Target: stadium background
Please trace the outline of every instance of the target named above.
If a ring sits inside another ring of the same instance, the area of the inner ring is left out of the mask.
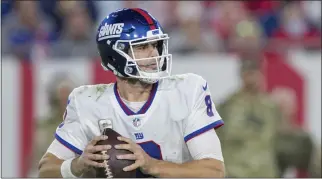
[[[302,126],[304,130],[308,131],[316,146],[321,147],[321,1],[302,1],[282,2],[261,0],[252,2],[233,1],[225,2],[184,1],[178,2],[172,1],[128,1],[124,2],[102,1],[41,1],[1,1],[1,50],[2,58],[1,62],[2,96],[1,110],[2,122],[1,158],[2,162],[1,171],[3,177],[18,177],[35,176],[35,164],[37,159],[33,159],[33,153],[37,149],[36,140],[50,140],[39,134],[40,128],[37,124],[47,119],[54,109],[50,104],[52,97],[56,95],[55,90],[60,90],[58,94],[58,108],[65,105],[66,95],[70,89],[76,86],[86,84],[107,83],[115,80],[112,74],[103,71],[100,66],[95,44],[95,34],[97,23],[109,13],[117,9],[125,7],[138,7],[146,9],[159,20],[170,36],[170,51],[173,55],[173,73],[193,72],[202,75],[209,83],[216,104],[220,102],[240,86],[239,67],[240,61],[246,58],[264,59],[262,70],[265,77],[264,84],[265,90],[269,93],[278,87],[292,90],[296,95],[296,118],[294,122]],[[291,172],[285,175],[301,177],[299,173]]]

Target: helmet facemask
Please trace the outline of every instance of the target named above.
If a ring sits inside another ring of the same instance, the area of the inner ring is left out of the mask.
[[[127,41],[117,40],[113,47],[115,51],[119,53],[127,59],[127,62],[125,66],[124,73],[131,78],[136,78],[144,82],[149,83],[154,83],[163,78],[167,78],[171,75],[172,55],[168,53],[168,40],[169,38],[167,34],[162,34],[158,35],[154,35],[147,38],[143,38]],[[139,58],[143,56],[139,51],[149,45],[153,45],[157,47],[158,54],[152,57]]]

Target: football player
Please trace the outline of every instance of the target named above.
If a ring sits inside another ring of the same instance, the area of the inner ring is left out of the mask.
[[[218,113],[212,100],[208,84],[202,77],[194,74],[171,75],[171,64],[172,56],[168,52],[168,43],[169,37],[165,33],[157,20],[144,10],[138,8],[134,9],[123,9],[110,14],[100,24],[96,38],[102,65],[104,69],[112,71],[117,77],[117,83],[80,86],[71,92],[62,124],[58,126],[55,136],[56,137],[39,163],[39,177],[80,177],[90,167],[104,167],[96,160],[109,159],[107,155],[94,154],[94,152],[111,149],[110,145],[94,145],[100,140],[108,138],[100,134],[105,127],[110,127],[122,135],[120,139],[128,144],[116,145],[115,149],[125,149],[133,152],[133,154],[121,155],[117,158],[121,160],[126,159],[135,160],[135,163],[122,169],[125,171],[138,170],[140,174],[136,177],[165,177],[169,178],[184,177],[225,177],[224,162],[219,139],[214,129],[223,125],[223,121]]]

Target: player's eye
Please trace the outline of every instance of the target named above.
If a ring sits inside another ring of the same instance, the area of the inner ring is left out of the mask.
[[[156,43],[158,42],[155,42],[151,43],[143,44],[135,46],[135,49],[140,50],[145,50],[149,48],[151,44],[151,46],[154,48],[152,49],[156,48],[158,44]]]
[[[159,45],[157,44],[159,43],[155,42],[150,45],[154,46],[152,47],[155,48]]]
[[[143,50],[147,48],[148,46],[148,44],[144,44],[140,45],[137,45],[135,48],[138,50]]]

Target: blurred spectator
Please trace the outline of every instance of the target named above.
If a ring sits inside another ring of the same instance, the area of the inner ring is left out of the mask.
[[[305,14],[307,18],[306,19],[310,24],[314,25],[314,27],[319,29],[320,33],[321,31],[321,5],[322,7],[321,1],[303,1],[302,4],[303,9]]]
[[[279,172],[279,177],[284,177],[286,173],[289,169],[293,168],[300,172],[301,177],[308,177],[308,172],[311,158],[312,158],[314,144],[309,134],[297,125],[295,125],[296,113],[297,108],[296,104],[296,95],[294,91],[290,89],[280,87],[273,90],[272,95],[273,100],[278,104],[280,108],[282,113],[282,117],[279,123],[278,128],[278,133],[276,143],[277,156]]]
[[[213,8],[209,9],[212,11],[210,15],[210,22],[213,29],[214,33],[219,35],[222,40],[227,41],[235,26],[240,20],[246,16],[246,12],[244,7],[242,6],[242,2],[240,1],[219,1],[214,4],[213,3]]]
[[[15,1],[12,13],[8,14],[4,21],[2,25],[2,53],[7,55],[8,54],[15,55],[22,59],[26,59],[30,58],[34,50],[41,50],[45,53],[48,40],[48,36],[50,32],[51,27],[49,22],[43,16],[40,12],[37,1]],[[38,47],[37,44],[42,44]],[[39,47],[36,49],[34,48]]]
[[[212,33],[211,29],[207,28],[202,28],[202,23],[203,7],[200,1],[178,1],[176,11],[177,23],[178,27],[174,29],[171,33],[171,40],[169,44],[169,49],[175,52],[182,53],[205,52],[214,52],[218,50],[220,44],[219,39],[215,36],[217,35]]]
[[[281,1],[261,0],[257,0],[259,1],[245,1],[244,0],[245,6],[248,10],[258,21],[258,23],[262,25],[264,35],[267,37],[271,37],[272,33],[278,28],[278,17],[277,15],[282,3]]]
[[[1,1],[1,19],[3,20],[6,16],[7,15],[11,12],[13,7],[12,7],[14,3],[13,2],[12,0],[5,0]],[[1,23],[3,22],[2,20]]]
[[[50,56],[56,58],[65,57],[63,58],[78,57],[96,57],[97,55],[95,39],[95,35],[93,35],[95,31],[94,24],[91,20],[85,7],[83,1],[61,1],[59,8],[63,15],[64,13],[64,24],[61,35],[57,42],[53,43],[50,53]]]
[[[52,21],[53,31],[53,32],[50,37],[51,40],[57,40],[61,34],[62,28],[63,30],[64,20],[64,15],[61,10],[62,9],[61,4],[65,5],[66,4],[72,4],[76,1],[69,1],[53,0],[47,1],[49,0],[40,0],[38,1],[41,7],[42,13],[47,16],[46,17]],[[97,19],[97,8],[95,4],[96,1],[88,0],[83,0],[84,5],[85,5],[88,12],[92,21],[96,21]]]
[[[221,140],[225,162],[227,177],[240,177],[244,178],[261,177],[277,177],[277,167],[275,157],[274,143],[276,132],[277,123],[280,118],[280,113],[275,104],[266,93],[262,90],[263,76],[260,70],[260,61],[256,59],[242,59],[240,73],[242,81],[242,85],[240,89],[230,96],[221,104],[217,108],[219,113],[225,122],[225,127],[222,129],[218,129],[218,134]]]
[[[234,52],[240,55],[245,56],[243,55],[249,56],[249,55],[261,52],[264,43],[263,34],[262,30],[259,24],[253,19],[245,17],[247,18],[237,23],[227,40],[227,48],[228,52]]]
[[[278,1],[264,0],[258,0],[256,1],[246,1],[244,2],[245,6],[249,11],[255,15],[261,16],[262,15],[272,12],[281,5],[282,2]]]
[[[32,172],[37,171],[38,164],[41,158],[44,154],[51,143],[54,139],[55,131],[56,129],[63,121],[64,114],[68,97],[70,93],[77,85],[70,79],[68,77],[65,73],[59,73],[54,76],[54,80],[53,78],[48,85],[49,103],[50,109],[50,113],[46,119],[37,120],[38,122],[36,129],[36,138],[35,142],[36,142],[34,150],[33,163],[33,168]]]
[[[247,10],[244,5],[242,1],[219,1],[215,3],[215,4],[211,14],[211,22],[214,34],[218,34],[224,43],[222,44],[225,51],[241,52],[248,50],[256,50],[260,49],[262,42],[262,30],[260,26]]]
[[[282,50],[286,48],[303,48],[310,47],[321,48],[320,31],[313,26],[309,24],[306,18],[302,8],[300,2],[294,1],[286,4],[282,10],[280,14],[279,21],[280,19],[280,25],[278,29],[273,33],[273,40],[271,45],[276,48],[278,48]]]

